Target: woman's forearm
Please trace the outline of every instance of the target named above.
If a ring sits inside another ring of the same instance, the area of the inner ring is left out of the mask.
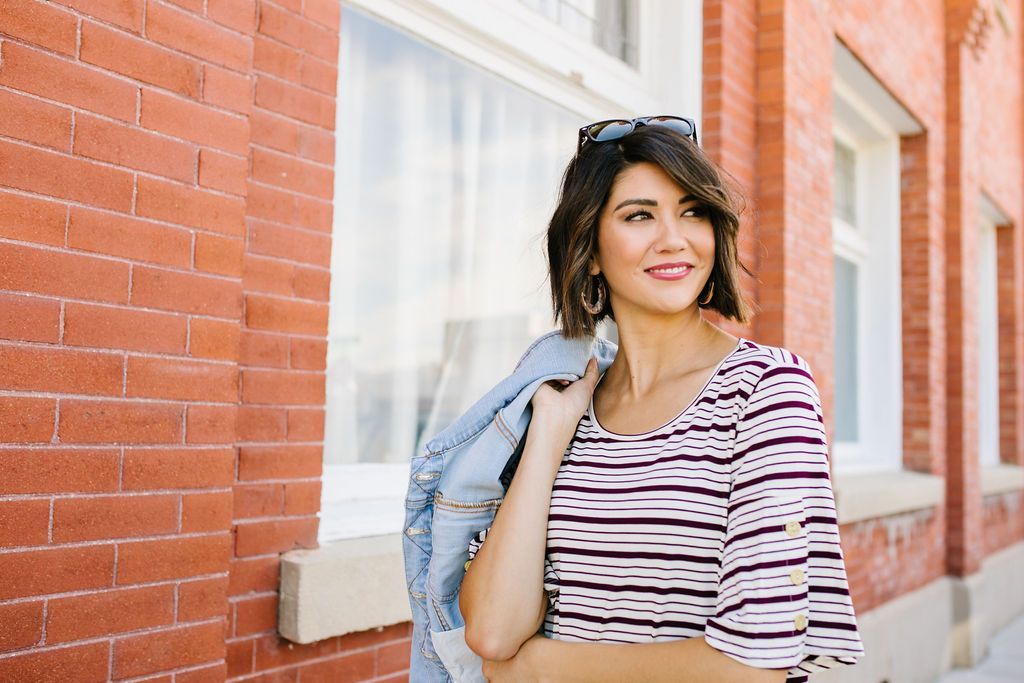
[[[653,683],[661,681],[676,683],[783,683],[788,670],[757,668],[741,663],[708,644],[701,635],[691,638],[671,641],[631,644],[585,643],[561,641],[539,637],[532,640],[523,652],[529,660],[526,664],[533,680],[543,683],[599,683],[643,681]]]
[[[470,648],[486,659],[500,660],[513,657],[521,645],[536,633],[546,611],[547,601],[543,587],[544,561],[546,550],[547,523],[553,482],[562,456],[572,437],[564,428],[550,424],[535,415],[528,430],[520,463],[483,543],[477,552],[462,582],[458,605],[466,623],[466,640]]]

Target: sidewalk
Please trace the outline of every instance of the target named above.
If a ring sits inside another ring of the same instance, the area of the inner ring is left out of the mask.
[[[936,683],[1024,683],[1024,614],[998,632],[991,642],[989,654],[977,667],[970,669],[954,669],[939,679]]]

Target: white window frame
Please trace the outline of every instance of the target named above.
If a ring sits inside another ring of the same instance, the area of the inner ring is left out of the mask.
[[[547,99],[583,114],[588,122],[607,118],[656,114],[681,114],[698,120],[698,136],[702,139],[702,3],[698,0],[645,0],[637,3],[638,20],[637,33],[638,48],[636,68],[566,30],[548,18],[513,0],[345,0],[344,4],[365,13]],[[364,463],[324,466],[323,483],[318,540],[321,545],[356,538],[401,532],[403,503],[408,488],[409,466],[404,463]],[[680,30],[665,31],[667,25]]]
[[[834,42],[833,137],[855,150],[855,226],[836,216],[832,218],[833,254],[853,262],[858,269],[857,294],[857,441],[833,440],[831,447],[836,470],[848,473],[902,470],[902,329],[900,183],[900,135],[919,133],[922,128],[838,39]]]
[[[978,280],[977,296],[978,380],[978,432],[979,464],[983,467],[993,467],[1000,464],[999,366],[999,334],[998,301],[999,283],[997,248],[998,226],[1010,222],[1006,216],[983,192],[979,199],[979,225],[976,273]]]

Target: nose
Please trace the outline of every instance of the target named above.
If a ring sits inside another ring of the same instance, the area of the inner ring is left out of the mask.
[[[691,248],[686,233],[684,220],[666,212],[665,217],[658,222],[658,228],[656,240],[654,246],[657,252],[673,252]]]

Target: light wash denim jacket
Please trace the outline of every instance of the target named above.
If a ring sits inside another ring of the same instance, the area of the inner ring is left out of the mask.
[[[579,380],[591,355],[596,358],[601,374],[612,363],[618,346],[600,337],[568,340],[557,329],[534,340],[510,373],[461,416],[424,445],[424,452],[412,457],[403,531],[404,564],[413,620],[410,666],[410,683],[484,683],[481,658],[465,643],[465,623],[458,606],[459,591],[469,557],[469,544],[478,532],[490,526],[521,457],[527,428],[532,414],[531,399],[542,383],[554,379]]]

